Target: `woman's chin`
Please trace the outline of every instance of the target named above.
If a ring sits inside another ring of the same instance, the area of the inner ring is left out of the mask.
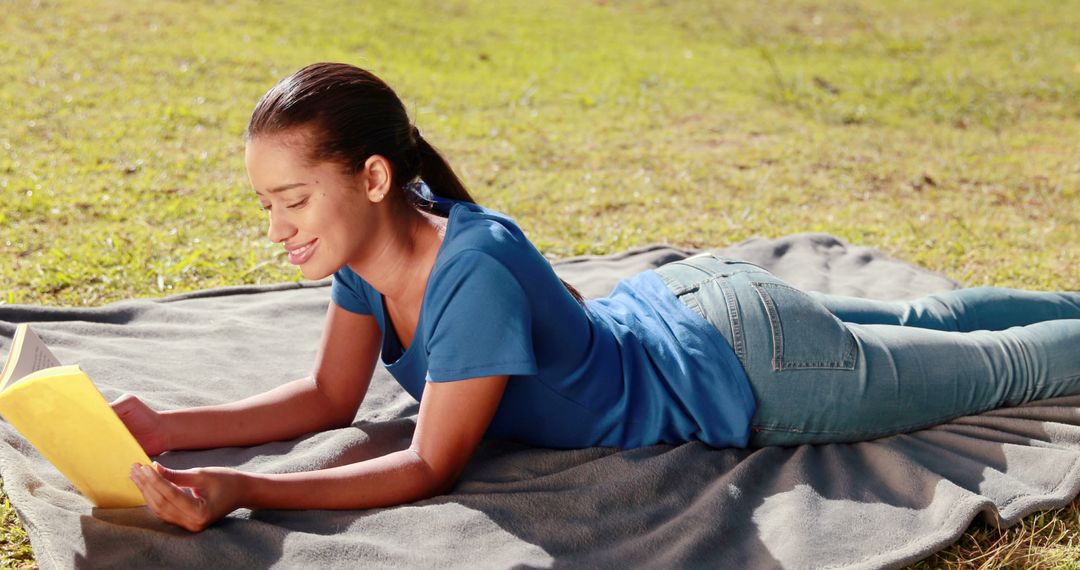
[[[331,275],[337,271],[333,268],[321,267],[308,263],[299,267],[300,271],[304,279],[314,281],[323,279]]]

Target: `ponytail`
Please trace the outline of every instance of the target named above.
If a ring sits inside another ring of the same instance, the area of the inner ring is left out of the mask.
[[[468,192],[459,178],[442,155],[423,138],[416,126],[412,127],[417,147],[420,177],[435,195],[446,198],[475,204],[476,202]]]

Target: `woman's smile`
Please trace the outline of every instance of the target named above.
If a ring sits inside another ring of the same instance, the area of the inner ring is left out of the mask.
[[[287,250],[290,264],[301,265],[310,259],[314,252],[317,246],[318,238],[304,244],[297,246],[285,245],[285,249]]]

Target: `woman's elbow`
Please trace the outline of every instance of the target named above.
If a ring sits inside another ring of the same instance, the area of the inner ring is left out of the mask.
[[[322,412],[323,426],[325,430],[346,428],[351,426],[356,418],[356,415],[360,404],[343,406],[329,401],[324,401],[322,404]]]
[[[419,495],[416,500],[421,500],[449,493],[456,485],[460,478],[461,470],[449,468],[448,466],[437,466],[426,460],[419,452],[410,448],[409,451],[414,457],[420,477],[420,483],[418,487]]]
[[[330,418],[327,423],[327,429],[341,429],[351,427],[355,418],[355,411],[348,413],[338,414],[330,416]]]

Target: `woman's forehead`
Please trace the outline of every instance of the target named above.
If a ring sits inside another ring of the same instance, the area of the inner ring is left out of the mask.
[[[294,156],[297,160],[306,156],[310,148],[309,144],[310,138],[303,133],[293,132],[274,134],[264,134],[246,141],[245,151],[248,156],[255,154],[271,154],[276,155],[280,158],[284,156]]]

